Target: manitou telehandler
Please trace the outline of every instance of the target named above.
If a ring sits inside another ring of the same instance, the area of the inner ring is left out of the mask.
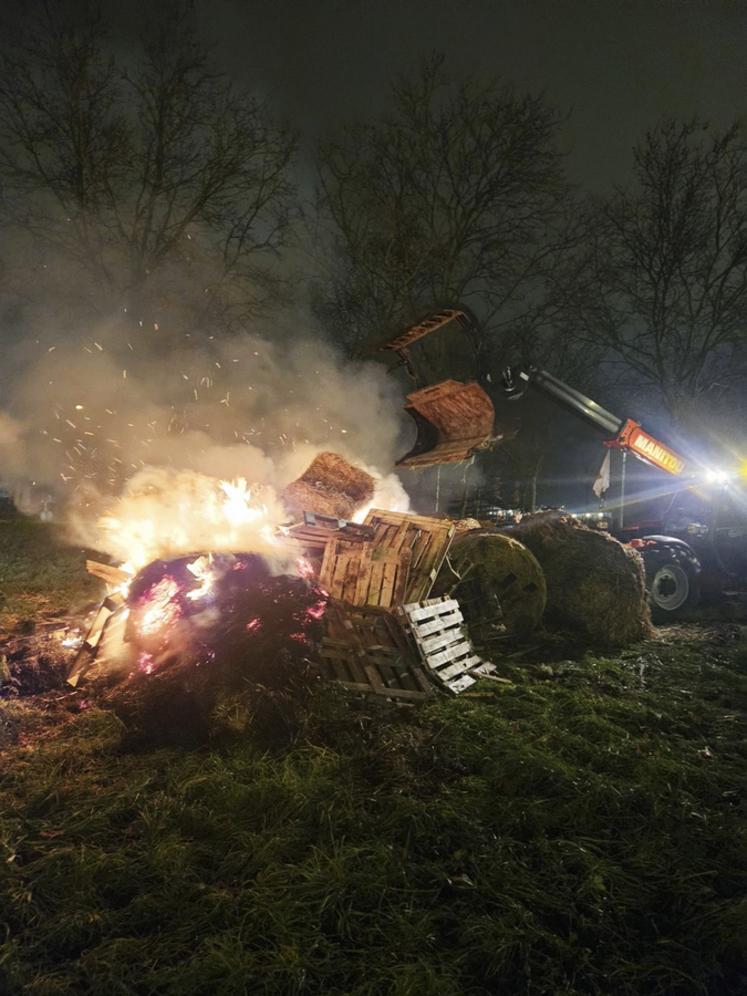
[[[532,368],[518,373],[506,369],[503,376],[504,393],[509,400],[517,400],[533,389],[551,398],[608,435],[604,446],[621,454],[619,497],[607,528],[615,537],[639,550],[644,559],[652,612],[657,622],[673,619],[694,607],[701,598],[744,597],[747,593],[747,492],[738,474],[712,469],[684,457],[646,431],[634,419],[622,419],[546,371]],[[626,494],[625,473],[628,453],[675,479],[675,487],[659,495],[656,503],[638,497],[631,501]]]
[[[449,380],[421,388],[408,396],[407,410],[418,429],[415,444],[397,465],[413,469],[467,460],[477,451],[514,437],[519,427],[504,415],[497,424],[492,397],[516,401],[532,390],[542,392],[604,433],[609,454],[620,453],[619,496],[612,514],[589,519],[592,525],[600,523],[619,539],[638,549],[644,559],[653,616],[659,621],[671,620],[693,608],[702,597],[747,596],[747,491],[738,475],[714,471],[680,455],[631,419],[620,418],[546,371],[532,368],[522,372],[504,371],[502,391],[485,371],[478,372],[477,380],[467,383]],[[436,310],[379,347],[397,356],[415,380],[410,348],[432,332],[455,326],[468,340],[477,334],[477,323],[469,310],[460,306]],[[625,472],[628,453],[669,476],[676,486],[662,489],[657,502],[642,503],[639,496],[625,495]]]

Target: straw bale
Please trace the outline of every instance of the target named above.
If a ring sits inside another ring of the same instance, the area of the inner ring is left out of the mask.
[[[480,530],[457,534],[450,549],[447,561],[439,573],[434,591],[441,593],[451,589],[460,602],[472,630],[501,625],[507,632],[519,635],[531,632],[540,622],[546,605],[546,585],[542,569],[533,554],[518,540],[493,530]],[[462,575],[462,583],[458,583],[457,575]]]
[[[305,511],[349,520],[356,511],[373,500],[375,482],[371,475],[350,463],[338,454],[331,452],[324,452],[316,456],[304,473],[295,481],[288,485],[281,494],[282,502],[290,514],[299,515]]]
[[[298,517],[305,511],[341,519],[349,519],[352,515],[356,506],[347,495],[327,489],[323,490],[299,479],[293,482],[285,488],[281,495],[283,505],[291,515]]]
[[[541,565],[547,581],[547,619],[559,628],[576,631],[597,645],[622,646],[638,641],[651,634],[652,629],[645,589],[645,573],[642,559],[636,551],[623,545],[607,533],[591,530],[571,517],[551,513],[526,518],[511,530],[511,534],[527,546],[534,554]]]

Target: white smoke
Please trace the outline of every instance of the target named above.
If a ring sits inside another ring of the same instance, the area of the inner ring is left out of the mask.
[[[187,335],[165,352],[159,348],[161,329],[145,328],[126,339],[110,325],[66,343],[62,337],[50,345],[50,334],[40,337],[36,351],[24,344],[26,364],[8,400],[14,415],[0,413],[0,481],[13,488],[27,511],[38,511],[40,494],[55,493],[58,511],[64,506],[73,509],[76,540],[103,544],[96,522],[113,497],[141,489],[143,478],[160,469],[174,473],[185,471],[218,479],[242,478],[275,494],[303,472],[317,453],[331,449],[372,473],[378,482],[376,504],[406,509],[408,496],[391,472],[396,454],[402,451],[401,389],[379,364],[350,362],[323,339],[276,327],[271,340],[268,330],[222,338]]]

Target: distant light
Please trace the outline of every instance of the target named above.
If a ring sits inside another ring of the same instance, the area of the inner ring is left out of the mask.
[[[704,472],[704,476],[706,483],[720,485],[725,485],[732,479],[733,475],[732,473],[721,468],[709,468]]]

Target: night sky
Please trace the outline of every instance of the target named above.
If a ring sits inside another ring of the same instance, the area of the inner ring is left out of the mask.
[[[215,65],[242,86],[266,95],[274,109],[301,133],[299,176],[302,194],[310,195],[313,182],[313,156],[316,143],[349,118],[372,118],[386,109],[392,77],[415,70],[420,60],[437,50],[447,55],[447,67],[457,75],[487,74],[515,85],[518,91],[544,92],[546,100],[568,116],[560,134],[570,176],[584,191],[601,193],[630,177],[632,147],[664,114],[686,119],[695,114],[720,126],[744,115],[747,103],[747,0],[413,0],[210,0],[194,0],[193,9],[200,36],[214,46]],[[114,48],[126,58],[142,25],[140,5],[123,5],[117,0],[102,0]],[[580,476],[585,489],[600,457],[596,434],[584,426],[583,440],[588,439],[588,465]],[[607,396],[598,398],[622,416],[650,417]],[[24,0],[5,0],[0,9],[7,18],[25,9]]]
[[[453,71],[494,73],[522,89],[544,90],[549,100],[571,114],[564,136],[572,177],[589,189],[603,189],[609,181],[624,180],[630,161],[630,149],[642,132],[664,114],[686,117],[695,114],[720,124],[747,111],[747,3],[716,0],[435,0],[316,0],[312,3],[295,0],[219,0],[207,4],[196,0],[195,7],[208,35],[214,37],[225,69],[250,85],[260,84],[274,96],[276,105],[296,123],[308,142],[344,118],[376,112],[383,104],[390,79],[432,50],[445,51]]]

